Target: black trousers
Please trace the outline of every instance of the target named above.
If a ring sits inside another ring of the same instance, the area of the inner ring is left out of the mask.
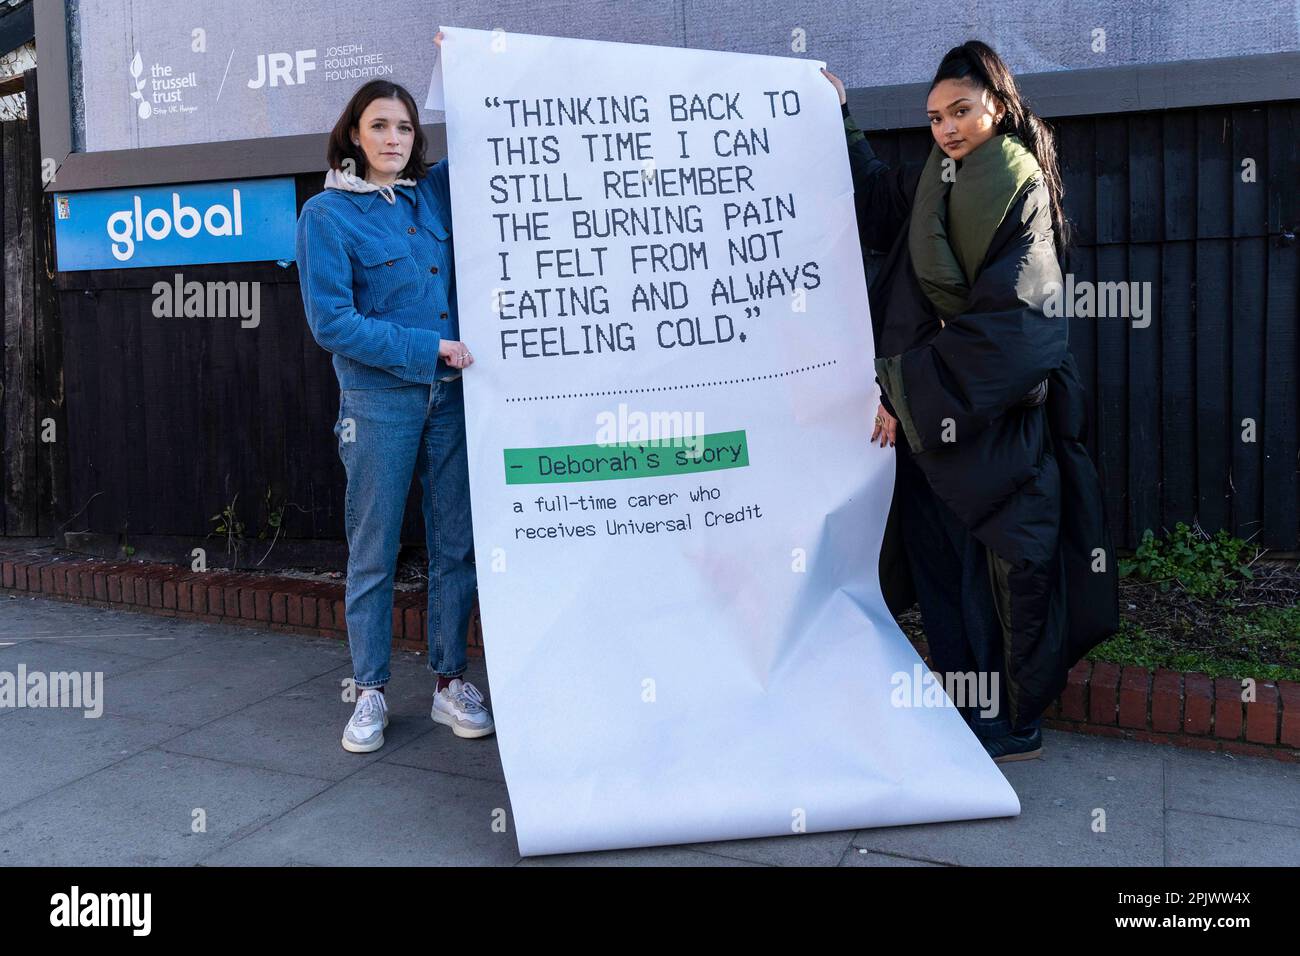
[[[896,446],[899,514],[902,536],[934,667],[947,681],[960,674],[965,680],[952,684],[977,693],[953,700],[977,736],[988,738],[1027,732],[1041,725],[1039,714],[1026,721],[1023,716],[1013,729],[1010,720],[1006,685],[1003,629],[990,576],[990,562],[986,547],[965,528],[954,513],[933,492],[901,435]]]

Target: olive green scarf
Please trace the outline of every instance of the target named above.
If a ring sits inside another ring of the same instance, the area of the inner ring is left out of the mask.
[[[971,286],[985,258],[993,236],[1028,181],[1042,172],[1034,156],[1015,135],[1001,134],[981,145],[962,160],[954,173],[945,178],[945,155],[936,143],[932,149],[919,180],[910,218],[909,251],[922,289],[945,321],[965,311]]]

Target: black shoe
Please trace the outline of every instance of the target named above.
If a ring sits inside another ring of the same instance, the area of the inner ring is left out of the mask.
[[[1001,763],[1039,758],[1043,752],[1041,730],[1037,728],[1027,734],[1022,735],[1010,734],[996,738],[982,739],[983,745],[991,758],[997,763]]]

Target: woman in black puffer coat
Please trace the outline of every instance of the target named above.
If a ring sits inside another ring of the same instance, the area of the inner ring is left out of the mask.
[[[1087,399],[1068,345],[1068,324],[1060,309],[1043,310],[1049,296],[1061,294],[1061,258],[1068,242],[1053,136],[1023,101],[1005,63],[985,43],[970,41],[948,52],[935,74],[926,105],[936,143],[925,165],[891,168],[877,157],[843,105],[862,245],[887,255],[869,293],[881,403],[872,440],[896,448],[897,478],[881,559],[882,587],[895,615],[918,600],[934,666],[942,675],[969,675],[998,686],[990,699],[955,701],[995,761],[1024,759],[1041,754],[1040,714],[1063,690],[1072,664],[1118,628],[1117,567],[1106,527],[1100,479],[1086,449]],[[843,84],[828,75],[846,105]]]

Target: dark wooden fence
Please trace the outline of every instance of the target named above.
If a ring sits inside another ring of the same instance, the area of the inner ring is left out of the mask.
[[[36,72],[32,69],[23,76],[30,119],[0,123],[0,241],[3,245],[3,267],[0,271],[0,301],[4,306],[0,327],[0,536],[49,536],[58,533],[66,519],[69,435],[66,427],[63,388],[62,335],[54,294],[51,201],[43,193],[41,154],[35,118],[37,106]]]
[[[1134,547],[1143,530],[1196,520],[1207,529],[1228,528],[1277,550],[1297,550],[1297,452],[1300,447],[1297,314],[1297,192],[1300,103],[1283,103],[1062,119],[1058,122],[1068,207],[1078,232],[1069,268],[1079,280],[1151,282],[1154,316],[1144,330],[1121,319],[1073,320],[1071,338],[1095,404],[1094,450],[1104,471],[1110,517],[1117,545]],[[69,273],[59,276],[67,382],[70,529],[200,537],[214,528],[211,519],[235,497],[249,537],[266,527],[265,498],[269,488],[273,507],[286,502],[285,534],[297,539],[342,539],[343,473],[332,432],[339,396],[328,357],[313,341],[305,324],[295,270],[259,264]],[[261,281],[261,325],[242,329],[238,320],[153,318],[151,286],[178,272],[188,279]],[[873,134],[872,141],[885,159],[922,159],[929,145],[928,130]],[[412,487],[403,540],[422,542],[416,486]],[[321,175],[298,180],[299,202],[320,188]],[[1256,182],[1242,182],[1242,159],[1254,159]],[[1256,442],[1240,440],[1246,418],[1256,421]]]

